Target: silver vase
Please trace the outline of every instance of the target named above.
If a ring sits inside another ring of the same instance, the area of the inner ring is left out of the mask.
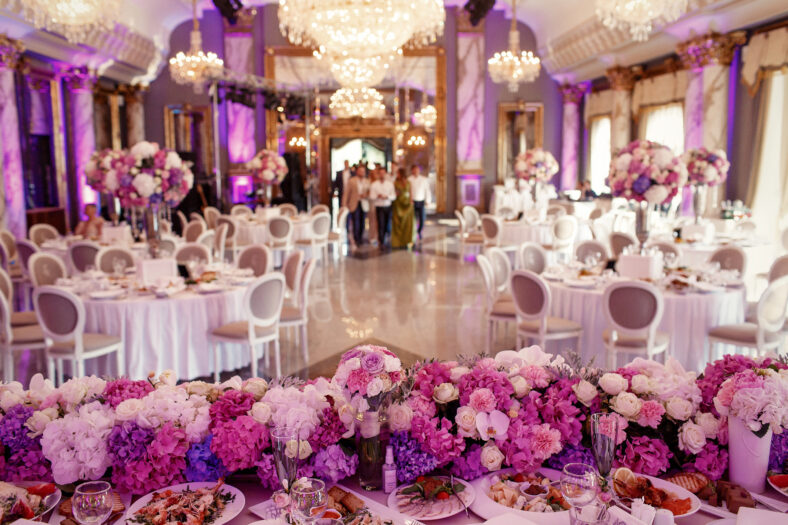
[[[152,258],[158,258],[159,254],[160,228],[160,207],[157,205],[151,205],[144,209],[144,223],[147,241],[149,248],[149,252]]]
[[[635,202],[636,224],[636,236],[640,244],[640,253],[645,255],[645,245],[649,237],[650,219],[650,210],[651,206],[648,202],[644,201],[642,202]]]
[[[693,198],[693,209],[695,217],[695,223],[699,225],[701,218],[705,215],[707,201],[708,189],[707,185],[703,184],[700,184],[692,186]]]

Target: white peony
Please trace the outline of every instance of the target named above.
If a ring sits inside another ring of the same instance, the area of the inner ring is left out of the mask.
[[[345,366],[346,366],[348,370],[355,370],[360,368],[361,367],[361,363],[359,358],[357,356],[346,361]]]
[[[488,442],[482,449],[480,459],[481,465],[485,467],[490,471],[495,471],[500,469],[504,459],[504,456],[500,449],[492,442]]]
[[[614,396],[627,389],[628,387],[628,381],[621,374],[608,372],[604,374],[599,381],[599,386],[609,395]]]
[[[43,433],[44,430],[50,422],[58,417],[57,408],[51,407],[44,410],[34,412],[28,420],[26,421],[25,426],[31,431],[32,435],[31,437],[35,437]]]
[[[385,355],[384,360],[384,371],[390,373],[395,372],[400,370],[402,365],[400,359],[394,356]]]
[[[397,403],[398,404],[392,404],[388,409],[388,421],[390,429],[395,432],[410,431],[411,427],[411,423],[413,416],[413,411],[409,405]]]
[[[578,400],[585,406],[590,406],[591,402],[598,396],[598,390],[594,385],[584,379],[572,386],[572,388]]]
[[[667,415],[677,421],[685,421],[692,416],[693,408],[693,404],[685,399],[676,397],[672,397],[666,402],[665,406]]]
[[[178,168],[182,167],[183,162],[180,156],[174,151],[168,151],[165,161],[165,169],[168,170],[174,168]]]
[[[367,385],[367,396],[373,397],[379,394],[383,391],[384,387],[383,381],[379,378],[375,376]]]
[[[29,388],[27,392],[27,397],[33,404],[38,405],[53,393],[56,391],[52,381],[44,378],[42,374],[38,373],[31,378],[29,385]]]
[[[236,375],[227,380],[220,385],[220,390],[226,390],[230,389],[235,390],[241,390],[242,386],[243,386],[243,382],[240,376]]]
[[[705,436],[711,439],[716,439],[720,426],[720,422],[712,413],[704,412],[696,415],[695,420],[698,425],[703,429]]]
[[[148,158],[154,156],[158,152],[159,148],[158,144],[146,141],[141,141],[133,146],[130,151],[131,155],[135,157],[138,160]]]
[[[651,204],[662,204],[668,197],[669,193],[668,189],[664,186],[660,184],[652,184],[646,191],[643,195],[647,202]]]
[[[140,399],[134,398],[130,398],[121,402],[115,409],[115,418],[120,421],[128,421],[135,420],[144,407],[144,402]]]
[[[703,429],[699,425],[688,421],[682,425],[679,431],[678,442],[679,448],[683,451],[693,454],[697,454],[704,448],[706,441],[706,437]]]
[[[631,378],[631,389],[634,393],[639,394],[644,394],[649,392],[653,390],[653,386],[651,381],[649,377],[645,375],[641,374],[637,374]]]
[[[156,183],[153,177],[146,173],[141,173],[133,178],[132,184],[140,197],[147,198],[154,194],[156,188]]]

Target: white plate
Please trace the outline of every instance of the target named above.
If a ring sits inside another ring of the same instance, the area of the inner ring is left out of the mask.
[[[700,281],[693,283],[694,288],[699,292],[704,293],[716,293],[725,291],[726,287],[712,284]]]
[[[782,489],[775,485],[771,480],[771,476],[767,476],[767,481],[768,483],[772,488],[783,496],[788,496],[788,487]]]
[[[636,476],[646,478],[651,481],[652,485],[657,488],[665,490],[674,494],[677,498],[682,499],[690,498],[691,503],[691,507],[688,513],[680,515],[675,515],[674,518],[677,519],[684,518],[696,513],[701,507],[701,501],[696,495],[681,487],[671,482],[665,480],[642,474],[636,474]]]
[[[389,494],[387,501],[388,506],[398,512],[416,519],[420,521],[429,521],[441,519],[449,517],[464,511],[463,505],[459,503],[458,498],[451,496],[448,501],[453,500],[456,504],[451,509],[433,516],[426,516],[410,514],[400,509],[396,500],[399,490],[413,484],[411,483],[398,486],[393,492]],[[475,497],[475,490],[472,484],[458,478],[454,478],[454,482],[463,484],[466,488],[461,494],[466,494],[465,504],[470,509]],[[447,476],[431,476],[433,477],[447,481],[451,479]],[[466,499],[469,494],[470,500]]]
[[[596,287],[596,279],[567,279],[563,282],[568,286],[574,288],[590,289]]]
[[[542,277],[546,279],[546,280],[559,282],[563,281],[563,277],[560,274],[545,272],[543,274],[542,272]]]
[[[61,490],[55,486],[55,492],[43,498],[43,504],[45,505],[45,509],[34,517],[34,521],[43,516],[55,508],[56,508],[60,501],[62,496]],[[41,484],[48,482],[34,481],[28,481],[26,482],[14,482],[10,484],[24,488]]]
[[[275,517],[278,515],[278,511],[272,499],[269,499],[255,505],[249,507],[248,510],[257,516],[263,518],[262,522],[270,522],[277,521]]]
[[[196,291],[201,294],[211,294],[221,292],[226,290],[226,286],[210,283],[204,283],[197,286]]]
[[[212,488],[217,484],[213,482],[196,482],[194,483],[183,483],[164,488],[150,493],[142,497],[129,507],[125,515],[125,521],[127,525],[135,525],[131,520],[136,512],[148,504],[152,499],[154,493],[159,493],[168,490],[178,492],[188,488],[193,490],[203,488]],[[242,492],[236,488],[229,485],[225,484],[221,487],[220,492],[225,493],[229,492],[235,496],[235,499],[227,504],[220,515],[214,521],[212,525],[220,525],[228,522],[241,513],[245,506],[245,498]]]
[[[113,289],[111,290],[104,290],[91,292],[88,294],[91,299],[98,300],[104,300],[115,299],[123,295],[126,291],[123,289]]]
[[[484,519],[491,519],[503,513],[510,513],[526,519],[540,525],[570,525],[569,511],[547,513],[517,510],[498,503],[489,497],[490,478],[496,475],[508,474],[515,470],[510,468],[498,471],[477,479],[471,483],[477,493],[473,503],[470,507],[473,512]],[[537,472],[547,478],[555,481],[559,480],[561,475],[559,471],[547,468],[542,468]]]

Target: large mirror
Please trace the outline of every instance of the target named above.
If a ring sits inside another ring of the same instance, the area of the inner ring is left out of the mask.
[[[211,109],[207,106],[193,106],[187,104],[183,105],[172,105],[165,107],[165,147],[174,150],[184,159],[193,162],[192,170],[198,182],[212,182],[211,176],[213,164],[213,139]]]
[[[500,185],[507,178],[514,176],[514,162],[517,155],[529,149],[543,147],[543,105],[538,103],[519,101],[500,103],[498,109],[498,167],[497,180]]]

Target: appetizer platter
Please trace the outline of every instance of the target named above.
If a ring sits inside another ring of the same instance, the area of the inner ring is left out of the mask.
[[[620,506],[629,509],[632,499],[643,498],[645,503],[654,507],[670,510],[676,518],[687,517],[697,512],[701,506],[699,498],[690,490],[674,482],[640,474],[634,474],[629,468],[618,468],[613,475],[613,486],[614,498]],[[673,480],[679,480],[678,476],[685,476],[694,487],[702,484],[702,480],[693,478],[695,473],[687,473],[674,476]]]
[[[0,524],[12,523],[18,519],[38,520],[48,512],[56,507],[61,497],[61,492],[53,483],[22,482],[14,483],[0,482]]]
[[[485,519],[490,519],[503,513],[513,514],[539,524],[552,525],[568,525],[570,521],[567,503],[561,495],[558,483],[561,475],[559,471],[543,467],[533,474],[527,475],[518,473],[513,469],[505,469],[477,479],[471,483],[476,492],[476,498],[470,507],[473,512]]]
[[[379,509],[373,509],[369,502],[363,499],[358,495],[344,487],[334,486],[328,490],[327,497],[327,509],[323,516],[338,519],[347,525],[394,525],[395,521],[391,516],[383,515]]]
[[[245,500],[243,493],[234,487],[224,484],[221,479],[218,483],[203,482],[179,484],[153,492],[137,500],[128,510],[125,517],[127,524],[158,525],[175,522],[187,525],[207,524],[218,525],[228,522],[244,510]]]
[[[407,516],[423,521],[440,519],[448,517],[463,511],[471,506],[475,497],[475,491],[472,485],[462,480],[456,478],[452,479],[448,476],[419,476],[415,482],[399,486],[388,496],[388,506]]]

